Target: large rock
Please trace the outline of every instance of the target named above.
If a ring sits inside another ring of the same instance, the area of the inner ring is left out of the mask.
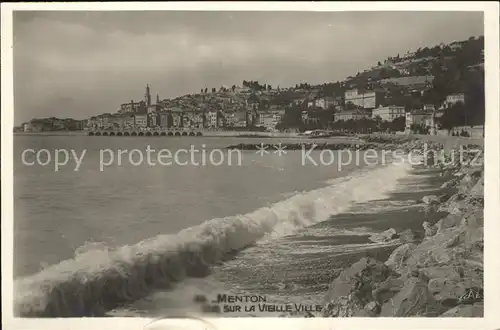
[[[435,227],[432,226],[429,222],[425,221],[422,225],[424,230],[424,234],[425,238],[431,237],[435,235],[437,231]]]
[[[385,265],[397,272],[401,274],[401,270],[403,267],[404,262],[408,257],[412,251],[416,248],[416,244],[411,243],[407,243],[400,246],[393,251],[386,262],[385,261]]]
[[[401,277],[397,277],[391,276],[372,291],[372,294],[375,299],[375,301],[382,305],[390,299],[401,290],[405,283],[404,279]]]
[[[434,225],[436,229],[437,234],[441,233],[445,230],[450,228],[459,226],[462,221],[462,216],[455,214],[450,214],[440,220]]]
[[[383,305],[380,316],[385,317],[398,317],[421,316],[430,317],[439,315],[443,313],[444,309],[434,298],[427,288],[427,283],[420,278],[410,277],[401,290],[401,291]]]
[[[369,238],[371,241],[376,243],[381,242],[385,242],[389,241],[398,237],[398,235],[395,229],[391,228],[381,233],[377,233],[370,236]]]
[[[417,235],[410,229],[408,229],[403,231],[398,234],[400,242],[403,243],[411,243],[416,241],[417,239]]]
[[[440,198],[435,195],[427,195],[429,196],[425,196],[422,198],[422,202],[425,204],[436,204],[440,202]]]
[[[379,315],[381,308],[380,304],[376,301],[372,301],[365,305],[364,310],[364,314],[369,317],[375,317]]]
[[[459,251],[450,248],[459,241],[463,234],[464,230],[463,228],[458,227],[444,230],[443,232],[428,238],[418,245],[412,252],[406,261],[406,267],[413,268],[417,266],[426,267],[441,264],[446,264],[455,258],[458,258]]]
[[[442,317],[483,317],[484,313],[484,304],[482,303],[476,303],[472,305],[460,305],[453,308],[447,311],[440,316]]]
[[[459,181],[455,178],[443,183],[440,188],[443,189],[447,189],[452,188],[456,186],[458,182]]]
[[[469,194],[473,196],[484,196],[484,177],[482,176],[474,186],[470,189]]]
[[[464,283],[459,280],[455,279],[448,279],[441,277],[437,278],[434,278],[429,281],[428,286],[429,291],[433,294],[434,298],[438,301],[444,306],[449,307],[453,307],[458,305],[460,298],[465,294],[466,290]]]
[[[466,288],[466,282],[462,279],[465,275],[463,267],[451,266],[435,266],[422,269],[420,271],[429,278],[428,287],[429,291],[433,294],[435,299],[440,302],[443,306],[452,307],[456,306],[458,304],[461,297],[465,292]]]
[[[477,228],[471,227],[473,228],[468,228],[465,233],[464,239],[465,247],[470,250],[474,250],[470,252],[480,252],[481,256],[481,262],[482,260],[482,254],[484,247],[484,231],[483,227],[479,227]]]
[[[449,280],[460,280],[461,276],[460,274],[460,270],[456,267],[452,266],[444,265],[442,266],[435,266],[423,268],[420,269],[421,274],[422,273],[430,279],[441,278]]]
[[[464,212],[467,208],[468,204],[466,200],[467,195],[466,195],[462,193],[457,193],[453,195],[446,201],[446,202],[439,205],[438,211],[443,212],[447,212],[451,214],[460,214]]]
[[[482,176],[483,175],[483,171],[479,169],[468,169],[469,173],[466,173],[460,181],[458,186],[459,190],[459,192],[464,193],[466,193],[470,191],[478,182]]]
[[[364,308],[367,304],[375,300],[372,292],[393,273],[389,268],[382,263],[372,258],[362,258],[350,267],[341,272],[337,278],[332,282],[328,291],[325,297],[324,306],[322,310],[322,315],[326,317],[346,317],[363,314]]]
[[[325,304],[322,309],[321,317],[351,317],[356,314],[363,315],[363,305],[359,303],[358,299],[354,299],[349,293],[349,295],[340,297],[332,301]]]

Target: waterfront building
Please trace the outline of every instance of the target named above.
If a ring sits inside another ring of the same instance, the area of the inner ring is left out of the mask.
[[[144,107],[144,103],[142,102],[134,102],[132,99],[129,103],[125,103],[120,105],[120,109],[118,112],[123,114],[128,113],[134,113],[141,112],[141,111]]]
[[[334,99],[334,105],[336,109],[343,109],[345,105],[345,103],[344,96],[336,96]]]
[[[454,104],[461,103],[465,104],[465,94],[463,93],[458,93],[454,94],[451,94],[447,96],[445,101],[444,102],[443,106],[444,108],[448,108],[454,105]]]
[[[66,126],[65,125],[65,121],[61,119],[52,117],[50,118],[48,118],[48,122],[49,122],[51,126],[51,130],[64,130]]]
[[[106,128],[111,128],[115,129],[117,128],[121,128],[122,124],[122,117],[119,113],[119,115],[112,115],[108,117],[107,122],[108,123]]]
[[[154,104],[147,107],[147,113],[150,114],[155,113],[159,113],[161,110],[161,105],[157,104]]]
[[[436,110],[434,105],[432,104],[424,104],[422,108],[424,112],[425,111],[434,111]]]
[[[335,98],[335,97],[330,96],[326,96],[326,97],[319,98],[315,100],[315,106],[323,109],[327,109],[331,107],[331,106],[335,106],[337,102]]]
[[[246,126],[248,127],[252,126],[256,126],[258,125],[259,115],[260,112],[256,110],[250,110],[246,111]]]
[[[40,120],[35,119],[31,121],[23,124],[23,131],[26,132],[40,132],[50,130],[48,123],[46,123]]]
[[[378,107],[381,103],[384,97],[384,93],[380,91],[361,92],[357,89],[353,89],[345,91],[345,103],[351,103],[358,107],[365,109],[372,109]]]
[[[307,123],[309,117],[308,112],[309,111],[302,111],[301,114],[301,119],[302,123]]]
[[[217,127],[224,127],[226,124],[226,119],[223,113],[219,111],[216,113],[218,113],[217,120]]]
[[[159,112],[150,112],[152,113],[148,113],[147,116],[148,121],[147,126],[152,128],[160,126],[161,120]]]
[[[257,126],[264,127],[267,129],[274,129],[276,125],[274,114],[275,113],[269,112],[260,112],[258,116],[258,122]]]
[[[354,109],[352,110],[346,110],[335,114],[335,121],[344,120],[344,121],[351,120],[358,120],[364,118],[371,118],[371,111],[366,110],[362,109]]]
[[[206,124],[207,122],[207,127],[213,128],[217,128],[218,127],[218,123],[217,118],[218,120],[218,115],[217,111],[208,111],[206,115],[206,120],[207,118]]]
[[[173,120],[172,115],[170,112],[164,111],[166,112],[162,112],[158,115],[160,115],[160,127],[165,128],[169,128],[173,126]]]
[[[90,117],[87,121],[87,125],[86,125],[88,129],[96,129],[97,127],[97,121],[98,123],[97,117],[94,116]]]
[[[318,111],[314,110],[312,111],[308,111],[307,120],[305,123],[308,124],[317,124],[320,122],[321,118],[321,111]]]
[[[285,109],[279,109],[277,110],[271,110],[259,112],[257,117],[256,120],[256,126],[266,127],[266,128],[270,129],[274,129],[278,123],[279,124],[283,119],[285,114]]]
[[[158,113],[162,110],[162,106],[159,99],[159,95],[157,92],[156,98],[156,102],[155,104],[151,104],[147,106],[147,113],[150,114],[154,113]],[[147,93],[149,93],[149,90],[147,90]],[[150,99],[150,96],[149,97]]]
[[[125,114],[122,118],[122,127],[125,128],[131,128],[133,127],[135,123],[135,119],[133,115]]]
[[[226,116],[226,120],[227,126],[232,127],[247,127],[247,112],[245,111],[236,111],[238,112],[227,113]]]
[[[410,129],[412,125],[420,125],[425,126],[434,127],[434,116],[432,112],[424,111],[417,111],[413,112],[407,112],[405,115],[405,126],[408,131]]]
[[[259,99],[253,92],[246,100],[246,106],[248,110],[253,110],[255,111],[259,109],[260,103]]]
[[[184,110],[179,107],[175,106],[174,106],[166,108],[166,112],[171,116],[168,117],[170,121],[168,123],[169,127],[173,127],[178,128],[182,127]]]
[[[392,121],[397,118],[400,117],[404,117],[405,115],[405,107],[401,106],[390,105],[390,106],[383,107],[381,106],[372,110],[372,117],[374,118],[378,116],[384,121]]]
[[[97,118],[97,128],[109,128],[109,119],[111,116],[111,114],[107,113],[99,115],[95,118]]]
[[[202,129],[205,121],[206,120],[204,112],[200,110],[196,110],[193,114],[193,118],[194,128]]]
[[[181,112],[177,112],[177,111],[175,112],[171,112],[172,120],[172,125],[171,127],[177,128],[181,128],[183,123],[183,113]]]
[[[290,102],[289,106],[297,106],[303,104],[308,99],[304,98],[297,98]]]
[[[275,127],[278,123],[282,122],[285,116],[286,110],[284,109],[280,109],[273,112]]]
[[[148,115],[146,114],[135,114],[134,117],[134,123],[135,127],[142,128],[146,128],[148,125]]]
[[[123,114],[113,115],[108,117],[107,122],[108,122],[107,127],[112,128],[118,128],[120,129],[133,127],[134,125],[134,117],[132,114],[126,113],[127,114]]]

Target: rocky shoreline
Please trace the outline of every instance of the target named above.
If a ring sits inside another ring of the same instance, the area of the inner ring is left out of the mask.
[[[374,243],[398,239],[400,243],[385,262],[369,257],[364,257],[342,271],[331,283],[322,303],[322,312],[284,313],[282,317],[482,317],[484,312],[483,299],[484,270],[483,249],[484,244],[483,231],[484,179],[483,146],[468,144],[460,148],[481,150],[478,159],[474,154],[466,153],[459,158],[459,147],[442,152],[443,158],[436,162],[435,157],[428,157],[422,166],[447,180],[440,188],[447,192],[441,195],[428,195],[414,202],[424,209],[426,216],[422,218],[423,235],[409,229],[399,232],[392,228],[369,237]],[[404,137],[367,136],[361,144],[318,144],[318,150],[328,148],[335,150],[369,148],[410,151],[424,153],[424,147],[438,151],[445,149],[442,143]],[[262,146],[255,144],[241,144],[233,147],[250,149]],[[286,144],[291,149],[302,149],[308,143]],[[204,308],[204,312],[219,313],[219,309],[211,310]]]
[[[317,315],[306,315],[310,317],[410,317],[418,316],[431,317],[483,317],[483,243],[484,172],[482,157],[476,160],[477,165],[471,165],[472,156],[466,156],[461,164],[458,160],[448,165],[428,163],[428,167],[438,167],[441,175],[450,179],[441,186],[451,192],[440,196],[425,196],[420,202],[427,212],[446,214],[443,218],[436,217],[432,223],[427,220],[433,217],[427,217],[421,222],[426,236],[418,239],[409,229],[399,234],[393,228],[371,238],[372,242],[400,237],[401,245],[394,250],[386,262],[381,262],[369,257],[363,258],[341,272],[339,276],[332,282],[324,300],[322,312]]]

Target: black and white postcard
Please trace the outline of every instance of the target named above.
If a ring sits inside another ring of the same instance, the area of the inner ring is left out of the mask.
[[[493,329],[500,327],[497,309],[500,305],[498,248],[499,166],[499,99],[499,8],[497,3],[281,3],[277,2],[125,3],[37,3],[2,4],[2,300],[6,329],[73,328],[93,328],[168,329],[206,327],[217,329],[268,327],[362,329],[418,328]]]

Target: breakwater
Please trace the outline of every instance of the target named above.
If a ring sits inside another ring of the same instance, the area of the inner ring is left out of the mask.
[[[269,149],[271,150],[279,148],[286,150],[308,150],[312,149],[319,150],[366,150],[370,149],[381,150],[400,150],[407,153],[413,150],[422,150],[426,146],[435,150],[439,150],[443,148],[443,144],[438,142],[430,142],[413,139],[409,139],[403,143],[385,142],[368,142],[361,140],[358,142],[337,142],[333,143],[327,142],[310,142],[276,143],[241,143],[228,146],[227,149],[248,150],[256,150]]]

